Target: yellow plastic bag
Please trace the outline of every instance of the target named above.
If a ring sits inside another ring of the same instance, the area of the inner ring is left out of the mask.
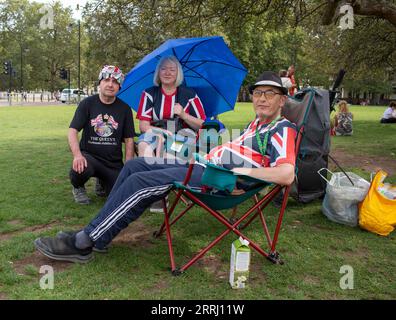
[[[388,174],[381,170],[376,173],[369,190],[364,200],[359,205],[359,223],[360,227],[374,233],[384,236],[386,236],[393,231],[396,224],[396,200],[389,199],[380,193],[379,189],[384,186],[383,182],[387,175]]]

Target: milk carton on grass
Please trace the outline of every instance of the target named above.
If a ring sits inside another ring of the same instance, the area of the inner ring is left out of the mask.
[[[250,257],[250,251],[249,242],[241,237],[232,243],[231,253],[230,268],[230,272],[229,283],[233,289],[245,288],[245,284],[248,278],[249,273]]]

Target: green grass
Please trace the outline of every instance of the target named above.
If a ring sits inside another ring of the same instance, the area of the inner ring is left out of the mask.
[[[243,290],[232,290],[228,283],[229,258],[231,243],[237,236],[229,235],[208,253],[206,258],[179,277],[172,277],[169,271],[169,259],[165,237],[154,239],[147,236],[143,242],[116,243],[106,255],[96,254],[94,261],[86,265],[71,265],[57,272],[59,265],[43,258],[38,262],[55,266],[55,290],[41,290],[39,286],[39,266],[28,260],[39,256],[34,253],[33,241],[37,236],[54,235],[58,230],[78,228],[91,220],[105,202],[92,194],[93,184],[89,182],[88,189],[93,202],[90,206],[79,206],[72,201],[68,176],[71,159],[67,144],[67,128],[76,107],[70,106],[48,107],[0,107],[2,126],[0,161],[0,264],[0,297],[11,299],[395,299],[396,289],[393,282],[396,271],[395,233],[385,238],[357,229],[330,222],[321,212],[321,201],[316,201],[308,205],[302,205],[290,199],[277,248],[285,262],[283,266],[273,264],[257,254],[253,253],[248,287]],[[355,116],[354,135],[345,139],[337,137],[332,140],[334,148],[341,148],[360,156],[376,154],[393,160],[396,151],[394,141],[396,126],[381,126],[378,121],[385,107],[352,107]],[[174,239],[178,262],[198,249],[223,229],[213,218],[196,209],[175,227]],[[234,112],[225,113],[221,118],[229,128],[243,128],[252,116],[252,104],[239,104]],[[342,290],[339,285],[342,275],[339,270],[345,264],[354,268],[354,290]],[[154,231],[161,222],[162,216],[146,212],[140,219],[146,231]],[[257,221],[247,233],[252,238],[262,243],[259,224]],[[269,206],[267,222],[273,227],[275,222],[275,208]],[[19,273],[15,266],[22,261],[26,262]],[[360,169],[358,160],[353,170],[368,175]]]
[[[396,145],[395,141],[396,133],[396,126],[381,124],[379,122],[386,107],[368,106],[352,106],[351,111],[354,115],[353,127],[354,133],[351,137],[334,137],[333,141],[333,147],[342,149],[357,155],[358,156],[368,154],[388,157],[396,161]]]

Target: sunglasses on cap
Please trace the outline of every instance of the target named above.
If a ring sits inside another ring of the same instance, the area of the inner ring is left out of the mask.
[[[120,69],[118,67],[110,66],[105,66],[101,71],[101,72],[99,75],[99,81],[104,80],[102,79],[114,78],[119,84],[121,86],[124,80],[124,76]]]

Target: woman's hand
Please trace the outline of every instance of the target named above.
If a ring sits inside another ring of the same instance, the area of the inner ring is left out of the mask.
[[[166,136],[173,136],[173,133],[170,131],[162,128],[159,130],[163,131]]]
[[[179,117],[184,120],[185,116],[186,116],[186,112],[185,112],[183,107],[178,103],[175,103],[174,108],[174,114],[178,116]]]

